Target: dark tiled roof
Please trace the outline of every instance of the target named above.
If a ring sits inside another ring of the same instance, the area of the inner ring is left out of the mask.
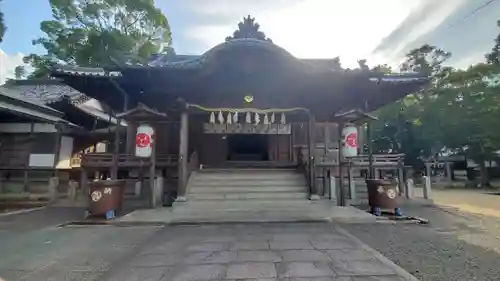
[[[62,114],[62,113],[55,109],[46,105],[46,104],[35,98],[27,96],[23,96],[21,92],[15,89],[4,87],[6,86],[0,86],[0,95],[16,101],[19,102],[28,104],[37,107],[45,109],[45,110],[53,112],[55,114]]]
[[[38,101],[40,103],[48,105],[67,99],[71,104],[80,104],[91,99],[84,94],[78,91],[71,87],[64,84],[46,84],[39,83],[30,85],[28,84],[22,84],[9,87],[23,97]]]

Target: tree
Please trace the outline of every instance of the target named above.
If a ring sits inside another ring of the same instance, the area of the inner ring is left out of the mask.
[[[493,64],[500,65],[500,32],[495,39],[495,42],[494,47],[493,47],[491,52],[487,54],[486,55],[487,62]],[[500,20],[498,22],[497,20],[497,25],[500,29]]]
[[[19,79],[17,80],[24,78],[25,75],[25,73],[26,75],[24,66],[20,65],[21,66],[17,66],[14,71],[15,75],[15,79]]]
[[[47,52],[44,56],[32,54],[24,58],[25,63],[29,63],[35,70],[31,77],[42,77],[47,75],[47,68],[57,62],[92,67],[97,67],[112,64],[115,60],[132,59],[141,62],[149,58],[153,53],[160,52],[165,48],[171,48],[171,32],[166,16],[155,5],[154,0],[102,0],[98,1],[76,0],[50,0],[53,19],[48,21],[43,21],[40,26],[45,36],[33,40],[33,44],[43,46]]]
[[[464,70],[456,70],[441,81],[438,90],[440,94],[436,100],[442,109],[437,112],[443,121],[442,132],[439,136],[441,141],[446,147],[456,151],[462,151],[479,165],[482,186],[489,186],[489,179],[485,163],[496,156],[496,152],[500,147],[500,113],[500,96],[498,95],[500,88],[497,83],[492,83],[492,78],[500,73],[497,66],[485,63],[481,63]]]
[[[445,61],[450,58],[451,54],[437,47],[426,44],[409,52],[400,67],[402,71],[412,71],[425,73],[432,77],[432,82],[429,86],[416,93],[410,95],[401,100],[386,106],[377,111],[378,121],[373,123],[373,130],[374,150],[383,153],[392,152],[405,154],[405,164],[410,165],[417,169],[423,168],[423,159],[431,157],[437,151],[442,150],[442,144],[438,141],[439,137],[437,136],[441,131],[438,119],[436,119],[435,86],[444,74],[451,69],[441,66]],[[372,69],[384,73],[392,73],[392,68],[387,65],[378,65]]]
[[[0,10],[0,44],[3,40],[3,38],[7,29],[4,22],[4,15]],[[3,0],[0,0],[0,5],[2,1]]]

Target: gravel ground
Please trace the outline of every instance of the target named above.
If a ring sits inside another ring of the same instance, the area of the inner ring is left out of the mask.
[[[462,280],[500,280],[500,219],[496,218],[461,213],[455,210],[432,207],[413,206],[404,208],[407,214],[426,218],[430,220],[430,225],[400,224],[343,224],[342,227],[371,247],[377,250],[397,264],[421,280],[451,280],[455,281]]]

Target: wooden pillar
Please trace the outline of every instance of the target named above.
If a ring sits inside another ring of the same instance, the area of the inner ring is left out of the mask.
[[[29,192],[29,174],[30,164],[29,166],[31,150],[30,148],[29,151],[27,153],[27,158],[25,163],[25,167],[23,177],[24,178],[23,183],[23,188],[24,192]],[[32,137],[34,133],[34,127],[35,123],[33,122],[31,122],[30,127],[30,137]],[[30,146],[27,147],[31,148]],[[56,128],[57,130],[57,125]]]
[[[446,179],[448,182],[452,182],[453,179],[452,172],[451,162],[447,162],[449,161],[445,162],[445,175]]]
[[[432,164],[430,163],[425,163],[425,175],[429,177],[430,179],[432,175]]]
[[[330,141],[330,133],[329,122],[325,122],[324,125],[324,154],[323,161],[325,162],[327,161],[327,157],[329,153]],[[327,168],[323,168],[323,190],[322,194],[325,195],[325,192],[330,182],[329,169]]]
[[[308,130],[308,155],[310,186],[310,195],[309,200],[316,200],[320,199],[316,188],[315,165],[315,150],[316,146],[315,135],[315,117],[311,114],[309,115]]]
[[[110,178],[115,181],[118,177],[118,163],[120,151],[119,149],[120,139],[120,131],[121,127],[120,124],[121,120],[120,119],[116,119],[117,124],[116,125],[115,134],[114,145],[113,158],[112,167],[110,173]]]
[[[134,141],[136,133],[136,128],[135,124],[131,124],[130,122],[127,123],[126,134],[126,154],[133,154],[134,145]]]
[[[181,202],[186,202],[186,185],[188,165],[188,151],[189,123],[189,119],[188,113],[185,111],[181,113],[180,128],[179,156],[178,171],[178,192],[176,201]]]
[[[56,125],[56,131],[57,129],[56,136],[56,137],[54,149],[54,176],[56,175],[57,167],[57,166],[59,162],[59,158],[61,147],[61,142],[62,134],[61,129],[60,127]]]
[[[84,201],[88,199],[88,179],[87,170],[83,167],[81,167],[80,174],[80,187],[84,197]]]
[[[364,147],[366,140],[366,133],[365,126],[363,125],[359,126],[357,126],[358,136],[358,141],[357,139],[358,145],[358,155],[360,155],[364,154]]]
[[[344,125],[341,121],[338,124],[338,137],[339,135],[338,142],[338,171],[339,183],[338,190],[337,205],[341,206],[345,206],[345,197],[344,182],[343,171],[344,157],[342,151],[343,142],[342,135],[342,130]]]
[[[349,197],[351,200],[355,200],[356,198],[356,187],[353,174],[353,170],[351,162],[349,162],[348,165],[348,172],[347,170],[348,181],[349,187],[348,185],[349,191]]]
[[[149,177],[151,200],[151,207],[156,209],[158,202],[156,199],[157,197],[155,185],[156,171],[156,128],[154,128],[154,133],[153,133],[151,141],[152,141],[150,163]]]
[[[373,168],[373,154],[372,135],[372,130],[371,121],[368,121],[367,123],[367,127],[366,138],[368,149],[368,158],[369,163],[368,174],[368,179],[373,179],[374,177],[375,172]]]

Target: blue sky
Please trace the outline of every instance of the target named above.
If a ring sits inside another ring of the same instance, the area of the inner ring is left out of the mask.
[[[219,43],[235,29],[239,20],[249,14],[256,17],[263,31],[277,44],[283,47],[297,57],[328,58],[340,56],[345,66],[354,66],[357,59],[367,58],[370,63],[396,63],[405,52],[424,43],[434,44],[454,53],[452,64],[461,67],[482,59],[484,53],[492,48],[494,36],[499,33],[494,23],[500,18],[500,1],[496,1],[487,8],[472,16],[465,17],[484,1],[476,0],[298,0],[156,0],[157,6],[161,8],[168,17],[173,33],[174,47],[178,53],[189,54],[200,54]],[[39,29],[39,22],[52,18],[48,0],[4,0],[1,5],[9,30],[0,46],[0,83],[12,75],[13,68],[21,63],[22,56],[34,52],[43,54],[43,48],[32,46],[31,40],[42,35]],[[19,2],[31,3],[22,7]]]

